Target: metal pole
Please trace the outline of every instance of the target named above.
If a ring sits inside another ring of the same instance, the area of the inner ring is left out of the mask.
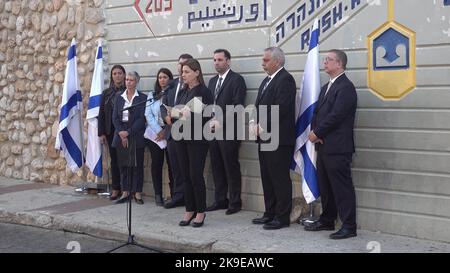
[[[300,218],[298,219],[298,223],[305,226],[309,226],[309,225],[313,224],[318,221],[318,218],[314,216],[314,208],[313,203],[315,202],[311,202],[309,205],[309,211],[310,209],[309,215],[308,217]]]
[[[110,197],[111,195],[110,185],[109,181],[113,179],[112,178],[111,163],[110,165],[111,160],[108,147],[104,147],[108,145],[102,145],[104,152],[105,150],[108,151],[103,153],[108,155],[108,158],[104,157],[107,161],[108,173],[108,177],[106,183],[107,187],[106,192],[100,193],[99,193],[96,195]],[[104,177],[102,177],[102,182],[104,181]]]
[[[84,134],[84,128],[83,123],[81,118],[82,116],[81,110],[79,108],[78,111],[80,116],[79,121],[81,130],[80,131],[81,141],[82,163],[81,167],[82,171],[82,179],[86,180],[86,174],[84,166],[85,156],[84,137],[83,132]],[[81,187],[75,189],[75,192],[80,193],[88,194],[87,189],[82,183]]]

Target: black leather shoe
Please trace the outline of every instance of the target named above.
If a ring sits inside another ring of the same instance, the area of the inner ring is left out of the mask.
[[[263,229],[267,230],[271,230],[280,229],[285,227],[289,227],[290,224],[289,223],[285,223],[278,220],[278,219],[271,220],[273,221],[264,224]]]
[[[162,195],[158,194],[156,195],[155,196],[155,202],[157,206],[163,206],[164,204],[163,200]]]
[[[356,237],[357,235],[356,230],[353,230],[345,228],[342,228],[337,231],[337,232],[330,234],[330,239],[344,239],[352,237]]]
[[[252,223],[255,224],[265,224],[270,222],[274,219],[273,218],[264,216],[260,218],[256,218],[252,220]]]
[[[231,208],[227,209],[225,213],[226,215],[230,215],[238,212],[242,209],[240,208]]]
[[[192,220],[196,217],[196,213],[194,213],[189,220],[185,221],[187,220],[183,220],[179,222],[179,226],[188,226]]]
[[[326,224],[319,221],[315,223],[308,226],[306,226],[303,228],[307,231],[313,231],[330,230],[334,230],[335,228],[333,224]]]
[[[216,202],[212,205],[211,206],[206,208],[206,211],[213,211],[217,210],[226,209],[228,208],[228,201],[223,201],[221,202]]]
[[[204,214],[204,218],[203,216],[202,222],[197,222],[193,221],[192,223],[192,227],[196,228],[199,227],[203,226],[205,218],[206,218],[206,214]]]
[[[182,206],[184,206],[184,204],[183,200],[172,200],[164,204],[164,208],[168,209],[177,207]]]

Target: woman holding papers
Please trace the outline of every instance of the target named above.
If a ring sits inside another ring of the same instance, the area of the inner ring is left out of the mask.
[[[166,151],[166,159],[169,171],[169,180],[172,181],[172,177],[170,169],[167,151],[166,147],[167,145],[166,139],[164,133],[164,124],[160,110],[163,91],[169,87],[169,82],[174,78],[170,70],[166,68],[161,68],[158,72],[154,88],[154,92],[150,93],[148,98],[154,98],[147,103],[145,111],[145,116],[147,123],[146,133],[143,136],[147,138],[146,145],[150,149],[151,157],[151,169],[152,179],[155,196],[155,201],[157,206],[163,206],[162,187],[162,183],[164,158],[164,154]]]
[[[205,86],[201,68],[199,62],[194,59],[189,59],[183,64],[182,71],[182,77],[184,84],[184,88],[177,97],[176,105],[187,105],[181,110],[182,116],[172,127],[172,137],[177,141],[176,148],[179,165],[185,182],[185,201],[186,211],[182,221],[178,224],[181,226],[188,226],[193,219],[192,227],[201,227],[206,216],[205,212],[206,206],[206,189],[203,174],[208,147],[208,143],[203,136],[203,128],[210,118],[206,117],[202,117],[203,106],[213,104],[213,99],[211,91]],[[183,126],[176,126],[178,122]],[[200,102],[200,108],[198,103],[194,102]]]
[[[113,112],[113,121],[115,129],[114,138],[112,144],[117,150],[122,177],[121,184],[123,192],[121,198],[115,202],[118,204],[123,203],[131,198],[130,194],[134,193],[134,198],[137,204],[144,204],[141,194],[143,189],[143,167],[145,143],[144,141],[145,121],[145,104],[147,97],[144,93],[140,92],[136,89],[139,82],[140,77],[136,71],[126,73],[126,90],[117,96]]]

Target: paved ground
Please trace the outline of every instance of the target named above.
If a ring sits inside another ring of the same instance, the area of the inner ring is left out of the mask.
[[[262,215],[251,211],[242,211],[233,215],[224,215],[224,210],[208,213],[203,227],[197,228],[177,226],[183,214],[184,208],[165,209],[155,206],[152,198],[144,197],[145,205],[133,204],[132,233],[136,235],[136,242],[158,249],[170,252],[180,252],[221,253],[225,252],[250,253],[293,253],[316,252],[346,253],[351,252],[363,253],[370,252],[426,252],[450,252],[450,244],[416,239],[362,230],[358,230],[358,237],[337,241],[328,239],[329,231],[307,232],[299,224],[292,224],[289,228],[273,231],[263,230],[261,226],[251,224],[251,219]],[[20,224],[87,234],[100,238],[126,241],[128,232],[126,222],[126,204],[115,205],[106,198],[93,195],[76,194],[73,187],[52,185],[5,178],[0,178],[0,222]],[[2,234],[2,242],[8,242],[11,234],[4,236],[4,226],[0,226],[0,234]],[[64,247],[60,252],[67,252]],[[26,251],[26,247],[20,250]]]
[[[0,253],[105,253],[117,247],[123,244],[116,241],[103,239],[87,235],[75,233],[21,225],[0,223],[1,236],[0,237]],[[156,252],[134,246],[128,245],[113,252],[116,253],[154,253]]]

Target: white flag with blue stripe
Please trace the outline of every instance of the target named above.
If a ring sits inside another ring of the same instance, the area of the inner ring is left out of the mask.
[[[296,111],[297,120],[296,121],[296,144],[291,169],[302,175],[302,191],[305,199],[308,204],[317,199],[320,195],[317,181],[316,160],[317,156],[314,145],[308,140],[308,136],[311,130],[311,124],[314,110],[317,104],[318,99],[321,87],[320,86],[319,51],[319,35],[318,20],[316,19],[314,23],[309,45],[309,49],[300,91],[297,98]]]
[[[87,115],[88,127],[88,134],[86,158],[86,164],[94,175],[98,177],[102,177],[102,146],[100,142],[100,138],[98,136],[98,117],[100,105],[100,101],[104,85],[102,51],[101,41],[99,41],[96,55],[95,64],[91,86]]]
[[[55,148],[63,151],[68,167],[74,172],[81,168],[83,163],[83,131],[81,114],[82,112],[82,97],[78,80],[77,69],[76,46],[75,39],[73,39],[69,48],[63,88],[62,101],[60,111],[60,116],[58,132],[56,139]]]

